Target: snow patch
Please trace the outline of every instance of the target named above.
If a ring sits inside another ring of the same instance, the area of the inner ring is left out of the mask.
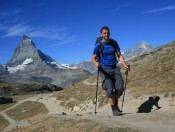
[[[63,67],[71,69],[77,69],[77,66],[70,66],[70,64],[61,64]]]
[[[32,63],[34,61],[30,58],[28,58],[20,65],[15,66],[17,67],[8,67],[8,71],[11,73],[13,73],[19,70],[24,70],[26,67],[26,65]]]
[[[51,64],[54,65],[55,65],[59,68],[64,69],[63,66],[55,61],[51,62],[46,62]]]

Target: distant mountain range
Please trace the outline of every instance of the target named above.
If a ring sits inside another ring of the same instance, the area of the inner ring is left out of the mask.
[[[57,86],[65,88],[89,76],[91,74],[86,70],[82,69],[78,69],[62,68],[64,67],[49,56],[38,50],[33,42],[28,36],[24,35],[21,42],[20,42],[18,46],[15,50],[13,56],[9,62],[5,65],[1,65],[0,68],[0,81],[7,83],[49,83],[57,85]]]
[[[97,69],[92,63],[91,61],[83,61],[78,64],[61,64],[57,62],[52,58],[41,51],[37,49],[33,41],[26,35],[24,35],[21,41],[15,50],[13,56],[8,62],[6,65],[0,65],[0,81],[8,83],[49,83],[57,85],[57,86],[65,88],[87,77],[92,73],[95,73]],[[142,41],[134,47],[133,48],[122,53],[125,58],[126,59],[130,59],[136,56],[152,51],[153,49],[150,44],[146,43],[147,42]]]
[[[127,60],[132,59],[133,58],[139,55],[140,55],[151,52],[154,48],[148,43],[144,41],[139,42],[136,46],[135,46],[129,50],[127,50],[123,52],[122,53],[126,61]]]
[[[155,49],[148,43],[144,41],[141,41],[132,48],[123,52],[122,53],[123,57],[124,55],[125,60],[128,60],[133,58],[139,55],[145,54],[150,52]],[[63,65],[67,68],[71,68],[75,69],[78,68],[82,68],[92,73],[96,72],[97,68],[93,65],[91,61],[83,61],[78,64]]]

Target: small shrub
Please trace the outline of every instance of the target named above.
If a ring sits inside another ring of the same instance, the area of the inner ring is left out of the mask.
[[[47,108],[41,103],[32,101],[27,101],[7,111],[6,114],[12,118],[16,120],[21,120],[29,118],[35,116],[39,114],[44,114],[48,112]]]

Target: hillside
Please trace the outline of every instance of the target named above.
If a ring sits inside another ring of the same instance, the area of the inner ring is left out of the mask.
[[[131,70],[129,73],[124,105],[123,110],[123,115],[119,117],[115,117],[111,115],[111,109],[107,102],[107,99],[104,91],[102,90],[100,80],[98,90],[97,115],[94,114],[95,102],[95,97],[97,85],[97,79],[95,74],[86,79],[74,84],[70,87],[63,90],[52,93],[39,94],[35,95],[24,95],[12,96],[15,102],[10,104],[0,105],[0,130],[6,131],[27,132],[36,131],[41,132],[45,131],[49,132],[58,131],[90,131],[94,132],[98,131],[102,132],[106,131],[117,132],[115,131],[132,132],[171,132],[175,129],[175,95],[174,86],[175,70],[174,66],[175,62],[174,56],[175,45],[175,41],[172,42],[158,48],[148,54],[145,54],[134,58],[128,62],[131,66]],[[143,106],[147,101],[148,103],[150,97],[154,97],[159,95],[160,99],[158,103],[160,109],[154,106],[151,107],[151,111],[148,113],[138,113],[138,108]],[[121,69],[123,77],[125,81],[125,70],[121,65]],[[119,106],[121,108],[122,99],[120,97]]]
[[[127,87],[126,89],[135,97],[138,97],[145,94],[154,95],[152,96],[159,94],[164,94],[164,96],[175,96],[175,80],[174,82],[175,74],[175,66],[174,68],[175,60],[175,53],[174,55],[175,47],[175,41],[172,42],[167,44],[156,49],[148,54],[146,54],[136,57],[129,61],[127,63],[131,65],[131,69],[128,76]],[[56,96],[58,100],[63,100],[64,105],[72,108],[74,106],[78,106],[75,104],[81,104],[81,103],[85,104],[84,102],[88,100],[92,100],[92,102],[94,101],[95,97],[94,97],[96,90],[96,75],[93,76],[91,76],[88,80],[82,81],[74,85],[68,89],[62,91],[55,95]],[[106,103],[106,98],[105,93],[101,88],[101,83],[99,83],[99,90],[98,94],[100,102],[100,105]],[[121,71],[125,82],[125,70],[121,65]],[[75,98],[78,97],[80,98]]]
[[[129,74],[128,87],[128,88],[132,93],[139,94],[145,94],[150,93],[148,94],[160,93],[164,92],[165,93],[169,93],[173,92],[173,96],[174,95],[175,83],[174,79],[175,77],[175,53],[174,55],[175,47],[175,41],[173,41],[163,46],[159,47],[153,51],[148,54],[146,54],[136,57],[128,62],[131,66],[131,70]]]

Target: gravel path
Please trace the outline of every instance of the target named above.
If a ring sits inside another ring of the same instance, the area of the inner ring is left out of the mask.
[[[34,101],[42,103],[45,105],[49,112],[47,116],[62,117],[62,118],[78,120],[87,119],[93,120],[102,123],[106,124],[112,127],[128,127],[136,129],[137,128],[141,130],[145,130],[155,132],[173,132],[175,129],[175,106],[174,99],[172,98],[162,99],[159,101],[159,105],[163,108],[157,110],[156,108],[152,108],[152,112],[148,113],[137,113],[136,114],[137,108],[141,103],[145,101],[147,97],[142,97],[142,99],[134,99],[133,97],[126,93],[126,97],[124,107],[123,106],[124,115],[122,116],[118,116],[116,117],[111,115],[111,110],[109,105],[108,104],[102,107],[97,109],[97,113],[95,116],[94,112],[94,108],[93,110],[81,111],[77,113],[71,113],[67,110],[59,105],[59,101],[52,97],[49,97],[53,94],[42,94],[19,101],[18,103],[11,107],[1,112],[1,115],[10,122],[10,125],[5,128],[3,132],[5,132],[9,131],[18,126],[19,128],[25,127],[31,125],[28,121],[24,120],[20,121],[16,121],[12,119],[5,114],[5,111],[9,110],[26,101]],[[62,111],[66,113],[66,115],[62,115]]]

